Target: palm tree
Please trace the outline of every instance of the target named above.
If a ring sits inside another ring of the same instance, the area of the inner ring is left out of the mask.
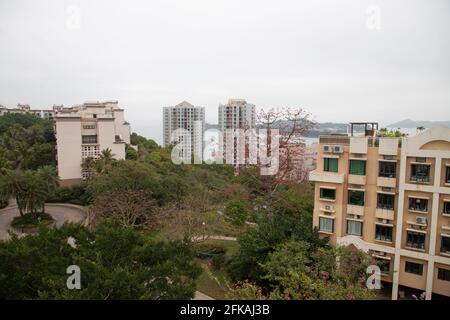
[[[46,188],[44,181],[41,178],[39,174],[32,171],[25,171],[23,176],[24,178],[24,182],[22,191],[21,195],[21,199],[24,205],[29,213],[36,217],[39,209],[43,210],[46,199],[48,194]]]
[[[114,158],[115,155],[113,154],[111,149],[108,148],[103,150],[102,149],[99,160],[96,162],[97,166],[97,170],[99,173],[107,170],[113,165],[116,160]]]
[[[52,166],[45,166],[40,168],[37,172],[37,174],[41,180],[45,187],[47,194],[47,196],[54,193],[57,189],[59,186],[59,178],[56,171],[56,168]],[[45,211],[45,202],[42,208],[44,213]]]
[[[19,211],[20,215],[23,216],[23,210],[25,209],[24,204],[22,200],[22,196],[24,187],[24,174],[20,171],[10,170],[6,170],[4,175],[0,176],[0,196],[5,199],[15,198]]]

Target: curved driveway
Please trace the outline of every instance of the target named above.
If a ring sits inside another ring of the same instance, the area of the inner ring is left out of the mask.
[[[46,204],[45,211],[51,215],[55,221],[56,225],[60,226],[67,222],[83,223],[86,218],[86,215],[83,207],[69,204]],[[9,238],[8,230],[12,229],[10,225],[14,217],[20,215],[16,205],[11,205],[8,207],[0,210],[0,240],[5,240]],[[18,230],[12,230],[16,233],[21,234]]]

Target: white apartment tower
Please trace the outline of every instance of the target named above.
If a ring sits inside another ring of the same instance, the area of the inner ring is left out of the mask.
[[[186,101],[184,101],[174,106],[163,107],[163,142],[164,146],[175,145],[179,152],[180,161],[187,163],[192,163],[192,156],[193,154],[198,161],[202,161],[203,149],[203,137],[205,125],[205,111],[204,107],[195,106]]]
[[[55,118],[55,131],[57,143],[57,156],[58,172],[62,185],[67,185],[79,183],[86,178],[86,173],[82,172],[81,166],[84,159],[90,157],[98,159],[102,150],[111,149],[115,159],[125,159],[125,148],[126,144],[130,144],[130,127],[128,122],[124,118],[124,110],[120,108],[117,101],[108,101],[104,102],[87,102],[81,105],[67,108],[61,107],[57,108]]]
[[[239,135],[240,129],[246,130],[247,129],[255,128],[255,105],[247,103],[245,99],[229,99],[228,104],[220,104],[218,108],[219,128],[221,131],[223,138],[221,139],[222,143],[220,147],[220,152],[224,154],[224,158],[226,163],[237,165],[238,154],[237,150],[239,143],[235,140],[240,140]],[[225,155],[225,150],[227,150],[227,154]]]

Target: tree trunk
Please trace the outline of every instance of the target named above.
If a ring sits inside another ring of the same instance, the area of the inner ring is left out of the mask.
[[[24,217],[23,216],[23,209],[19,201],[18,197],[16,197],[16,203],[19,210],[20,216]]]

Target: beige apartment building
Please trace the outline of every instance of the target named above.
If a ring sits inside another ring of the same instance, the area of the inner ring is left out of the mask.
[[[382,272],[381,280],[392,285],[392,299],[409,298],[412,292],[416,294],[426,293],[426,299],[450,297],[450,128],[438,126],[411,137],[398,138],[378,137],[376,123],[364,123],[366,133],[360,136],[353,135],[353,127],[361,124],[352,124],[351,135],[326,135],[320,136],[317,169],[310,173],[310,181],[315,181],[315,203],[313,225],[318,228],[321,237],[328,237],[333,245],[353,245],[374,257]]]
[[[79,183],[88,176],[88,172],[83,172],[81,166],[84,159],[91,157],[98,160],[102,150],[111,149],[115,159],[125,159],[126,154],[125,149],[126,145],[130,143],[130,128],[129,124],[124,117],[124,110],[119,106],[117,101],[107,101],[105,102],[89,102],[69,108],[59,107],[55,115],[55,131],[57,146],[57,162],[58,172],[62,184],[66,185]]]

